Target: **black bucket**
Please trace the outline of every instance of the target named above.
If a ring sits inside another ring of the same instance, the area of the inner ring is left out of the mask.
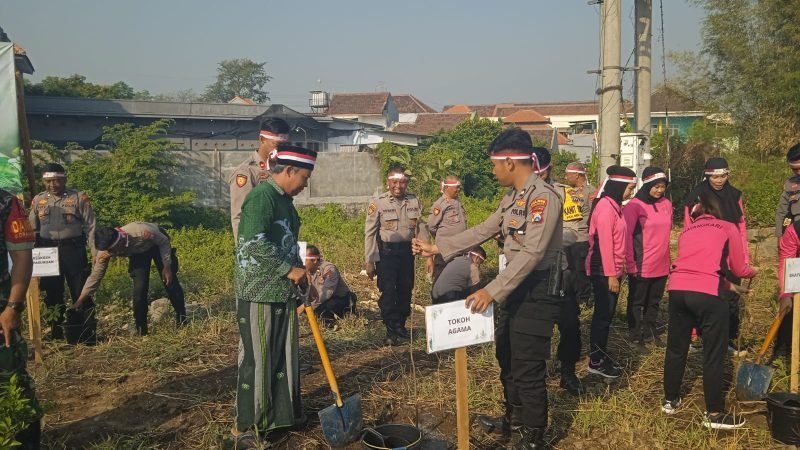
[[[776,440],[785,444],[796,445],[800,445],[800,395],[786,392],[775,392],[767,395],[768,421],[772,436]]]
[[[361,442],[363,447],[368,450],[411,450],[416,448],[422,443],[422,432],[417,428],[411,425],[401,424],[385,424],[370,428],[365,428]]]
[[[81,343],[93,346],[96,342],[96,332],[97,322],[94,311],[94,308],[77,310],[73,309],[67,309],[65,316],[65,323],[62,325],[67,343],[74,345]]]

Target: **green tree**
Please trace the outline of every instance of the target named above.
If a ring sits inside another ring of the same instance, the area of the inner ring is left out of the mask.
[[[781,0],[693,0],[707,12],[703,24],[703,47],[701,55],[683,55],[685,64],[678,79],[683,85],[693,86],[697,98],[706,100],[708,105],[731,115],[741,150],[763,160],[782,152],[800,138],[800,10],[796,2]],[[703,82],[693,85],[692,80],[706,78]]]
[[[161,119],[148,125],[137,127],[132,124],[122,124],[104,128],[103,141],[107,143],[107,154],[94,150],[86,150],[68,166],[70,185],[78,186],[90,196],[99,222],[103,224],[122,224],[133,221],[147,221],[173,225],[173,215],[190,206],[195,197],[193,192],[173,192],[168,186],[167,180],[178,176],[178,164],[171,152],[176,147],[163,137],[171,121]]]
[[[31,83],[26,81],[25,86],[25,91],[26,95],[35,95],[65,97],[96,98],[97,99],[146,99],[150,97],[149,91],[136,91],[126,83],[121,81],[109,85],[95,84],[87,81],[84,75],[74,74],[68,77],[47,76],[40,83]]]
[[[251,99],[257,103],[262,103],[269,101],[268,92],[264,90],[264,86],[273,78],[267,74],[265,67],[266,62],[259,63],[246,59],[229,59],[223,60],[218,64],[216,81],[207,87],[205,97],[206,101],[225,103],[237,96]]]

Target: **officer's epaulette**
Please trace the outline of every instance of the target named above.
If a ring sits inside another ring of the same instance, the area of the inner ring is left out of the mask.
[[[384,199],[389,197],[390,193],[389,191],[386,191],[377,196],[378,199]]]

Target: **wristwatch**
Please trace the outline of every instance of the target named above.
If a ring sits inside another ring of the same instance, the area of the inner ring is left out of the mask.
[[[19,313],[21,313],[25,310],[26,306],[26,302],[22,301],[10,301],[8,302],[7,303],[7,307]]]

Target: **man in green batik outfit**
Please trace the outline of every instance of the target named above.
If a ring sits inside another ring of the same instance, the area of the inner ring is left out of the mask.
[[[292,294],[291,283],[306,283],[306,272],[299,256],[298,239],[300,220],[292,199],[307,186],[316,158],[316,151],[281,143],[270,156],[270,178],[257,186],[248,194],[243,204],[238,233],[234,271],[234,286],[237,303],[237,316],[240,333],[235,427],[232,431],[236,449],[263,448],[276,445],[288,438],[288,428],[306,423],[300,397],[298,361],[299,357],[298,324],[296,310],[298,298]]]

